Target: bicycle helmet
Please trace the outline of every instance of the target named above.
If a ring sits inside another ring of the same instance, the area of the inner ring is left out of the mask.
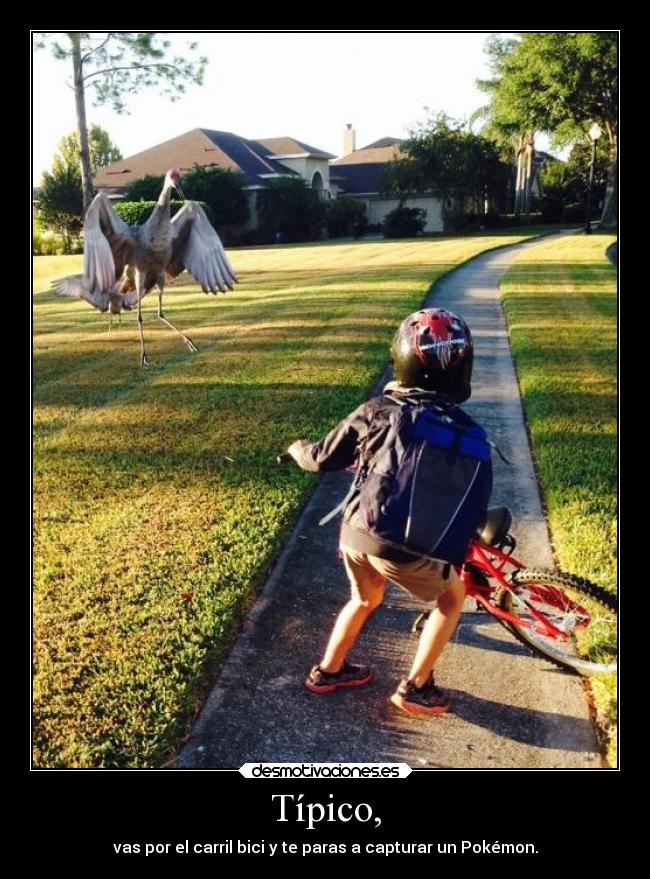
[[[473,345],[471,333],[466,323],[454,313],[441,308],[426,308],[413,313],[402,322],[395,335],[391,349],[391,357],[397,380],[406,387],[418,387],[443,393],[457,403],[466,401],[471,393],[471,380],[473,364]]]

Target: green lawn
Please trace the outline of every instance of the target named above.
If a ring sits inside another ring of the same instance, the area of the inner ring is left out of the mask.
[[[616,236],[598,233],[588,237],[581,234],[544,245],[519,257],[503,280],[501,286],[521,388],[553,544],[559,566],[616,591],[617,576],[617,273],[604,254]],[[609,735],[609,763],[615,764],[616,676],[592,679],[591,685],[598,718]]]
[[[420,304],[432,281],[461,262],[486,249],[522,240],[530,231],[435,240],[381,241],[243,249],[230,252],[241,282],[234,294],[205,297],[186,274],[166,294],[167,315],[190,335],[200,349],[194,356],[155,317],[157,297],[145,300],[145,330],[150,369],[141,371],[135,312],[125,314],[121,328],[107,333],[108,319],[82,301],[58,299],[48,289],[52,279],[81,269],[82,257],[39,257],[34,260],[34,647],[34,765],[41,767],[149,767],[159,765],[180,741],[236,631],[297,516],[313,477],[295,468],[276,468],[274,456],[297,437],[317,438],[364,398],[386,361],[388,345],[398,321]]]

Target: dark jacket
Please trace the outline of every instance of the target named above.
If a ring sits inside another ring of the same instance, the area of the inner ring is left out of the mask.
[[[361,460],[372,465],[373,458],[384,449],[390,424],[389,420],[396,407],[406,403],[426,405],[428,401],[440,405],[442,398],[440,394],[417,388],[406,388],[392,381],[385,388],[382,394],[363,403],[320,441],[304,448],[298,462],[303,469],[314,472],[338,470],[353,467]],[[398,563],[414,562],[417,556],[384,544],[366,531],[359,515],[359,496],[355,491],[346,506],[341,527],[340,543],[353,549]],[[455,406],[448,400],[449,407]]]

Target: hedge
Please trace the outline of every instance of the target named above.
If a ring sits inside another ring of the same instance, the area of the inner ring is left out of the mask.
[[[137,226],[143,224],[148,219],[157,203],[154,201],[137,201],[131,202],[125,201],[121,201],[114,204],[116,212],[126,223],[132,226]],[[175,200],[171,200],[171,212],[172,218],[186,203],[185,201]],[[214,227],[214,220],[212,212],[209,206],[205,202],[200,201],[196,202],[202,207],[211,223]]]

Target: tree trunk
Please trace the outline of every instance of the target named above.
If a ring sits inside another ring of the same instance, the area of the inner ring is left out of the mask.
[[[618,165],[617,142],[617,133],[615,129],[607,127],[610,138],[610,166],[604,204],[600,224],[601,228],[616,228],[618,224]]]
[[[83,78],[83,68],[81,57],[80,37],[78,33],[68,33],[72,46],[72,51],[74,78],[74,85],[77,119],[77,127],[80,149],[80,156],[84,214],[87,210],[94,196],[88,138],[85,104],[85,96]]]
[[[523,214],[527,217],[530,212],[530,207],[531,189],[533,181],[533,157],[535,153],[534,142],[534,135],[527,131],[519,142],[519,157],[517,179],[517,207],[516,214]]]
[[[515,215],[529,215],[530,205],[533,166],[534,148],[534,134],[527,132],[519,138],[517,150],[517,176],[515,186],[515,198],[513,211]]]
[[[520,137],[517,148],[517,170],[515,186],[513,212],[515,216],[519,215],[521,208],[521,198],[523,170],[523,138]]]
[[[522,185],[523,195],[522,199],[523,203],[522,208],[522,213],[527,216],[530,212],[531,202],[531,193],[533,174],[534,138],[533,134],[527,133],[525,136],[523,156],[524,158],[524,171]]]

